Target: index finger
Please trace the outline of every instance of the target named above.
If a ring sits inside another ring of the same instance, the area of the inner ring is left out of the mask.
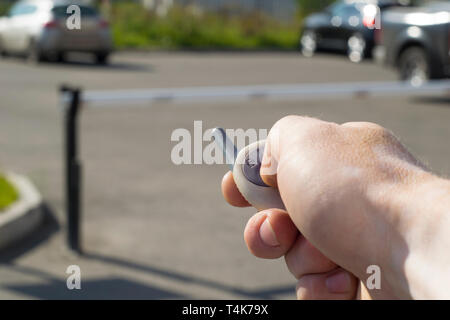
[[[223,177],[221,186],[223,195],[226,201],[233,206],[240,207],[247,207],[251,206],[248,202],[242,195],[238,189],[234,181],[233,176],[231,171],[229,171]]]

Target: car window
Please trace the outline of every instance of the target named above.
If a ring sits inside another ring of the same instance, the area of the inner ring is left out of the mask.
[[[335,3],[337,4],[332,5],[329,9],[334,16],[348,17],[351,16],[359,16],[360,14],[360,10],[353,4],[339,3]]]
[[[14,5],[11,9],[8,14],[8,16],[15,16],[19,15],[22,9],[23,4],[17,4],[15,5]]]
[[[342,15],[347,17],[352,16],[359,16],[361,15],[361,11],[354,5],[349,5],[342,9]]]
[[[23,6],[22,10],[22,14],[31,14],[36,12],[37,11],[37,7],[35,5],[29,4],[27,4]]]
[[[337,2],[333,4],[329,6],[329,7],[325,10],[331,13],[333,15],[340,15],[340,14],[345,6],[346,6],[346,4],[342,2]]]
[[[37,7],[35,5],[31,4],[24,3],[21,3],[14,5],[9,12],[9,16],[14,17],[12,16],[17,16],[22,15],[31,14],[37,11]]]
[[[58,18],[63,18],[67,17],[71,15],[71,13],[67,13],[67,10],[68,6],[57,6],[52,9],[52,13]],[[92,7],[86,6],[79,6],[80,8],[81,13],[81,17],[94,17],[98,16],[98,13],[96,9]]]

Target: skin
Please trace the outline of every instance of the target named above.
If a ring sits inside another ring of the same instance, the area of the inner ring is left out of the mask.
[[[407,299],[450,298],[450,231],[450,181],[434,175],[412,156],[393,134],[376,124],[364,122],[353,122],[340,125],[311,118],[290,115],[280,120],[274,125],[269,134],[262,163],[261,176],[267,184],[278,189],[287,210],[269,209],[257,213],[249,219],[244,232],[244,238],[250,252],[257,257],[268,259],[284,258],[288,269],[297,280],[297,299]],[[237,189],[231,172],[227,172],[222,181],[222,191],[225,199],[233,206],[242,207],[250,206]],[[368,289],[366,285],[369,274],[366,268],[371,265],[378,265],[381,271],[381,289]]]

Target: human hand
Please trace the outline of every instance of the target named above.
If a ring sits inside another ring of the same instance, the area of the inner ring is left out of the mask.
[[[279,120],[270,131],[262,161],[261,176],[267,184],[278,188],[287,210],[271,209],[259,212],[250,219],[245,229],[244,237],[250,251],[257,257],[274,259],[284,256],[289,270],[298,279],[297,294],[298,299],[402,298],[427,296],[427,292],[418,284],[425,275],[405,262],[413,249],[415,258],[424,256],[423,239],[429,226],[423,219],[423,211],[411,199],[420,194],[427,194],[432,199],[436,194],[427,189],[450,191],[448,181],[437,178],[428,172],[391,133],[376,124],[360,122],[348,123],[341,125],[303,117],[291,116]],[[229,171],[222,180],[222,189],[225,199],[234,206],[245,206],[249,205],[239,192]],[[368,291],[363,282],[368,276],[366,268],[374,264],[381,268],[381,289]],[[417,274],[415,280],[410,278],[410,274]]]

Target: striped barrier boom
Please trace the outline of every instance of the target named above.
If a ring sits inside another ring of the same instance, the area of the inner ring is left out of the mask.
[[[241,100],[250,99],[315,99],[338,98],[358,98],[374,96],[399,96],[444,95],[450,96],[450,80],[429,81],[421,86],[414,86],[406,82],[372,82],[338,83],[296,84],[283,84],[236,86],[217,86],[170,88],[119,90],[83,91],[81,95],[81,101],[89,106],[124,105],[130,105],[138,103],[168,102],[173,103],[183,103],[207,101]],[[63,96],[63,102],[67,102],[68,97]]]

